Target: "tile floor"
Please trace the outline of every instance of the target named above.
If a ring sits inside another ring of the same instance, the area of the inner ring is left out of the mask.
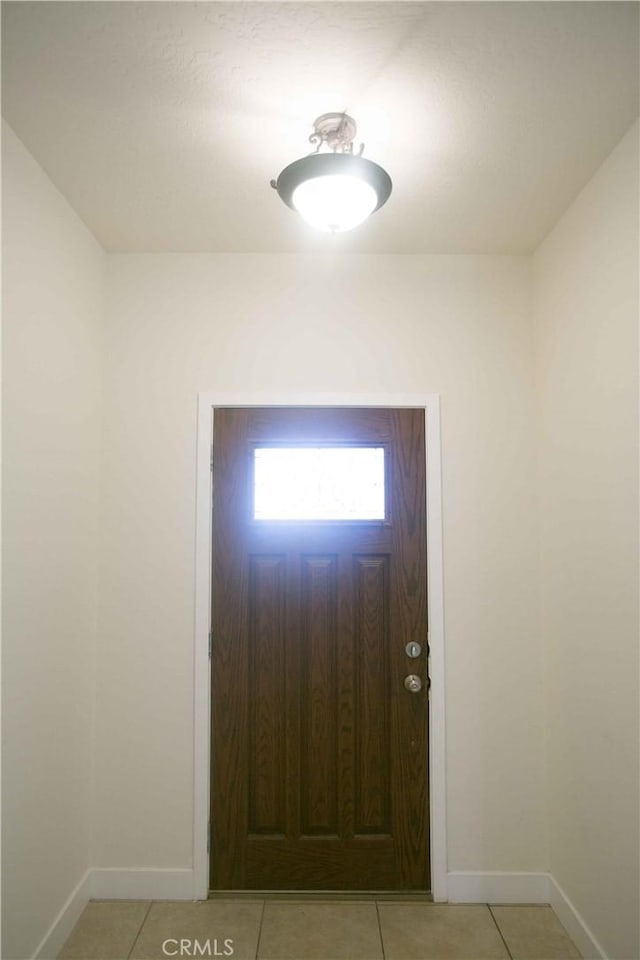
[[[215,957],[236,960],[500,960],[572,960],[581,956],[549,906],[504,906],[435,904],[417,900],[293,900],[274,897],[266,899],[216,899],[203,902],[129,901],[91,901],[59,955],[59,960],[165,960],[169,957]]]

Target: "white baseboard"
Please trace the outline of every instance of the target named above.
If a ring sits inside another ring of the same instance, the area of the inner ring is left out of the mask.
[[[196,900],[194,871],[190,869],[135,869],[97,868],[87,871],[70,895],[34,954],[34,960],[51,960],[56,957],[90,899]],[[571,901],[553,877],[547,873],[503,872],[455,872],[447,874],[448,902],[453,903],[511,903],[532,904],[549,903],[584,958],[591,960],[606,960],[606,954]]]
[[[606,953],[590,930],[582,917],[563,890],[552,875],[549,875],[549,902],[561,922],[583,957],[587,960],[606,960]]]
[[[568,897],[550,873],[486,872],[451,872],[447,874],[448,899],[449,903],[532,904],[550,904],[562,924],[585,960],[606,960],[606,953]]]
[[[91,870],[87,870],[84,875],[70,895],[37,948],[34,954],[35,960],[53,960],[57,955],[70,934],[91,897]]]
[[[95,899],[134,899],[157,900],[185,900],[198,899],[194,895],[194,874],[192,869],[143,869],[94,868],[91,873],[91,896]]]
[[[73,929],[89,900],[98,899],[192,900],[197,898],[194,894],[194,875],[192,869],[123,869],[100,868],[88,870],[68,898],[33,955],[35,960],[54,960]]]
[[[549,875],[545,873],[507,872],[462,872],[454,871],[447,874],[448,901],[452,903],[549,903]]]

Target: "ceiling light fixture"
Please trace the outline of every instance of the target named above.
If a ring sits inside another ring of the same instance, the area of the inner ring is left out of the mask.
[[[309,141],[317,146],[315,152],[289,164],[271,184],[285,203],[300,214],[310,225],[327,232],[342,232],[356,227],[387,201],[392,189],[392,182],[386,170],[361,156],[365,145],[361,145],[357,155],[353,155],[353,143],[357,130],[355,121],[345,113],[326,113],[317,118]]]

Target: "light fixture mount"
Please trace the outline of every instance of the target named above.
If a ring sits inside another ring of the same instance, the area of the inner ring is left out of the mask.
[[[385,203],[393,189],[391,179],[382,167],[362,157],[363,147],[354,155],[353,144],[357,131],[356,120],[344,113],[325,113],[315,120],[309,142],[316,146],[315,152],[295,161],[284,168],[277,179],[271,181],[271,185],[287,205],[298,212],[313,226],[321,230],[334,233],[352,229]]]
[[[353,154],[353,142],[357,133],[357,126],[355,120],[345,113],[326,113],[315,119],[313,132],[309,137],[309,142],[316,145],[316,152],[319,152],[323,144],[327,145],[332,152]],[[361,145],[359,153],[361,154],[365,145]]]

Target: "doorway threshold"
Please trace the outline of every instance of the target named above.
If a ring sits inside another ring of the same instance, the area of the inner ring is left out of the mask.
[[[298,901],[315,901],[338,900],[342,901],[357,900],[417,902],[433,902],[432,893],[427,891],[366,891],[320,890],[209,890],[207,899],[214,900],[218,899],[249,900]]]

